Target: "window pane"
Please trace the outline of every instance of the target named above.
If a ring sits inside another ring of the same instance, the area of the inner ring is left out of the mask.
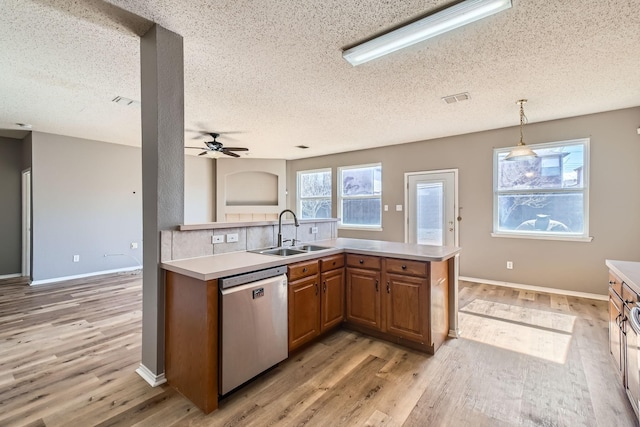
[[[347,199],[342,201],[342,225],[356,225],[381,226],[381,199]]]
[[[320,171],[322,172],[302,173],[300,175],[300,197],[304,198],[307,197],[331,197],[331,171]]]
[[[342,196],[371,196],[381,194],[381,166],[376,166],[374,167],[348,169],[341,170],[342,190]]]
[[[582,192],[569,192],[565,193],[542,193],[498,195],[499,215],[499,231],[534,231],[552,233],[576,233],[580,234],[584,232],[584,196]]]
[[[444,193],[444,182],[435,182],[433,183],[420,183],[416,185],[417,229],[417,244],[442,245],[444,233],[443,207]]]
[[[577,144],[550,148],[533,149],[539,157],[527,160],[510,161],[504,160],[507,152],[499,154],[497,183],[499,190],[545,189],[584,188],[583,176],[584,166],[584,144]]]
[[[331,218],[331,199],[304,199],[300,201],[301,209],[301,219],[316,218]]]

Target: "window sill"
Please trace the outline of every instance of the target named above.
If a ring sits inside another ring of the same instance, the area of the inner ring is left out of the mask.
[[[491,237],[504,238],[515,238],[524,239],[545,240],[565,241],[578,242],[583,242],[587,243],[593,240],[592,236],[585,237],[581,236],[568,236],[552,235],[544,234],[504,233],[491,233]]]
[[[383,231],[383,228],[379,227],[368,227],[364,226],[360,227],[356,226],[344,226],[338,225],[338,229],[340,230],[344,230],[365,231]]]

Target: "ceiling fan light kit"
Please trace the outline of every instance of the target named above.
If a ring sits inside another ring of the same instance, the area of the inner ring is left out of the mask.
[[[524,113],[524,109],[523,105],[528,101],[525,99],[521,99],[516,102],[520,107],[520,140],[516,147],[509,152],[505,158],[505,160],[526,160],[531,159],[537,157],[536,153],[525,145],[523,138],[523,127],[528,121]]]
[[[206,133],[212,137],[213,137],[213,141],[205,141],[206,148],[200,147],[186,147],[184,148],[193,149],[204,150],[197,156],[202,156],[207,154],[210,152],[216,152],[224,154],[229,156],[239,158],[237,157],[241,157],[233,151],[242,151],[246,152],[249,149],[241,147],[225,147],[222,143],[217,141],[217,139],[220,135],[219,133],[211,132]]]
[[[343,58],[354,66],[356,66],[452,30],[513,7],[511,0],[465,0],[454,5],[365,42],[343,51]]]

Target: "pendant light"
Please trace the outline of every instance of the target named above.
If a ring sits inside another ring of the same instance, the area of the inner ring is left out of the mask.
[[[526,160],[537,157],[536,153],[528,147],[526,145],[523,140],[523,127],[528,121],[524,113],[523,105],[528,101],[525,99],[521,99],[516,102],[520,107],[520,141],[516,147],[509,152],[505,159],[506,160]]]

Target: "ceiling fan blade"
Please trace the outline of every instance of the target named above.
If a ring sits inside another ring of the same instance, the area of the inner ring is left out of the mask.
[[[209,151],[204,151],[199,154],[198,155],[198,156],[202,156],[207,154],[208,152]]]
[[[207,148],[205,147],[197,147],[187,146],[183,148],[196,149],[203,150]]]
[[[228,151],[225,149],[224,148],[221,152],[226,155],[228,155],[234,157],[240,157],[239,155],[232,152]]]
[[[233,151],[246,151],[250,150],[248,148],[238,147],[226,147],[225,145],[224,149],[226,150]]]

